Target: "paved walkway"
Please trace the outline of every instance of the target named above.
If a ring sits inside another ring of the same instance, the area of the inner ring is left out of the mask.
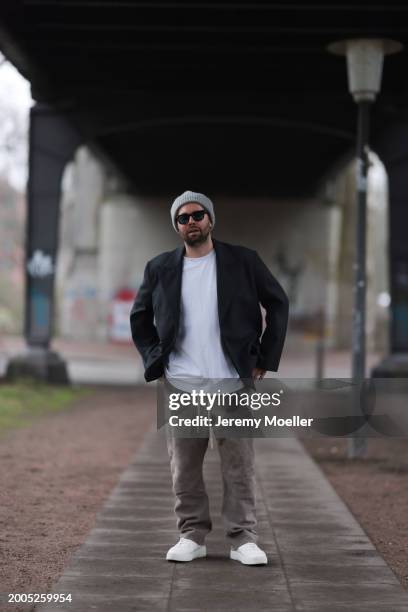
[[[72,593],[72,603],[55,606],[51,604],[34,609],[49,612],[56,610],[111,612],[199,612],[243,611],[270,612],[308,611],[313,612],[400,612],[408,610],[408,595],[312,459],[305,452],[301,444],[294,438],[267,439],[257,440],[258,514],[260,542],[268,554],[269,565],[262,567],[247,567],[228,559],[228,550],[219,516],[221,493],[217,448],[207,450],[205,472],[215,527],[207,540],[208,558],[184,564],[165,562],[164,557],[166,550],[177,540],[168,462],[163,433],[153,431],[146,439],[142,448],[124,473],[97,518],[96,524],[85,542],[74,555],[60,580],[54,586],[53,593]]]
[[[52,348],[60,354],[66,361],[70,379],[73,383],[82,384],[133,385],[144,383],[143,366],[140,358],[133,345],[119,344],[108,342],[65,340],[57,337],[52,344]],[[293,336],[289,335],[286,341],[279,369],[279,378],[314,378],[316,374],[316,340],[307,340],[300,335]],[[351,374],[351,358],[350,351],[336,351],[327,349],[324,354],[323,377],[349,378]],[[24,338],[18,336],[1,336],[0,341],[0,378],[4,375],[9,358],[14,355],[24,353],[26,349]],[[367,372],[381,360],[381,355],[367,352]],[[276,376],[268,372],[268,376]]]

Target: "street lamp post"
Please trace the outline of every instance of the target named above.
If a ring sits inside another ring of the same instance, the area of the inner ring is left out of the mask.
[[[403,47],[399,42],[382,39],[351,39],[332,43],[327,49],[334,54],[346,56],[349,90],[358,106],[358,120],[356,150],[357,164],[356,180],[357,198],[357,205],[354,268],[354,297],[352,339],[352,372],[355,415],[357,415],[360,407],[360,390],[364,383],[366,367],[366,265],[366,227],[368,156],[370,106],[375,100],[380,88],[384,55],[400,51]],[[350,437],[348,441],[348,458],[365,457],[367,449],[367,442],[366,438]]]

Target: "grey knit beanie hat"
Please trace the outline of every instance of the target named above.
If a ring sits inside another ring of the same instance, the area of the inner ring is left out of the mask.
[[[176,198],[173,203],[171,207],[170,213],[173,226],[176,231],[178,231],[177,229],[176,218],[179,208],[185,204],[193,202],[201,205],[208,212],[212,222],[213,227],[215,224],[215,217],[213,203],[208,197],[201,193],[190,191],[186,191]]]

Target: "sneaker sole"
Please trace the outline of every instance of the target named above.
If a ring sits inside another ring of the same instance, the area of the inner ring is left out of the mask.
[[[168,561],[187,562],[193,561],[194,559],[206,557],[207,552],[205,546],[202,546],[202,547],[190,555],[182,557],[176,554],[169,554],[169,552],[166,556],[166,560]]]
[[[244,558],[238,551],[231,550],[230,553],[230,559],[238,561],[245,565],[265,565],[268,563],[267,559],[261,559],[249,561]]]

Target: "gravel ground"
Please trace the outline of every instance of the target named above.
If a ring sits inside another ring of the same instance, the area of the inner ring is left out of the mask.
[[[372,438],[368,440],[368,453],[365,459],[350,460],[346,458],[347,440],[339,438],[316,438],[302,441],[305,447],[317,461],[333,486],[359,522],[379,551],[393,570],[404,587],[408,590],[408,438]]]
[[[33,425],[23,429],[10,431],[0,441],[0,593],[46,593],[61,574],[70,556],[82,543],[93,525],[97,513],[136,452],[145,433],[155,421],[156,411],[155,388],[141,388],[132,390],[105,389],[79,401],[73,406],[59,413],[42,417]],[[7,606],[0,604],[0,610],[31,610],[33,606]]]

